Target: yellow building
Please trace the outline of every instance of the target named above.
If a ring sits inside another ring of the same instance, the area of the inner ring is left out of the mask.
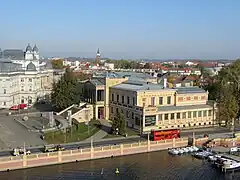
[[[114,85],[119,84],[123,82],[128,80],[128,78],[126,77],[120,77],[110,76],[111,75],[104,77],[96,77],[88,81],[81,83],[79,87],[79,91],[81,95],[81,100],[88,103],[93,105],[93,118],[98,119],[109,119],[109,87],[113,86]]]
[[[154,130],[161,129],[168,129],[179,128],[179,129],[191,127],[192,128],[212,126],[215,124],[215,108],[207,103],[208,97],[208,92],[198,87],[182,87],[170,89],[157,84],[143,83],[135,83],[126,82],[110,87],[110,118],[113,118],[117,112],[121,112],[125,117],[127,125],[128,126],[141,131],[144,133]]]

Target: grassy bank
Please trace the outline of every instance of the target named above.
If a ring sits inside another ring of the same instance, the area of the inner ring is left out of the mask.
[[[95,120],[94,120],[89,122],[89,126],[84,123],[73,123],[75,124],[71,127],[73,128],[68,128],[66,131],[66,133],[62,131],[58,131],[45,133],[45,141],[46,141],[50,144],[59,144],[64,143],[81,141],[86,139],[90,137],[100,130],[100,122]]]

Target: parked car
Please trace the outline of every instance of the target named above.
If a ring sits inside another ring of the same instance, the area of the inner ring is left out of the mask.
[[[8,110],[19,110],[19,106],[17,105],[15,105],[13,106]]]
[[[16,110],[23,109],[27,109],[28,105],[27,107],[27,104],[18,104],[20,105],[15,105],[10,108],[9,110]]]

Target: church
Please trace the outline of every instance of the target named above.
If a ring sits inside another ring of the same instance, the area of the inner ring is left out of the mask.
[[[9,108],[15,105],[24,104],[31,106],[36,102],[44,100],[50,96],[52,89],[53,83],[59,79],[63,72],[58,72],[52,69],[51,63],[44,60],[40,57],[39,50],[36,44],[33,48],[29,43],[25,50],[17,49],[8,49],[1,51],[0,49],[0,108]]]

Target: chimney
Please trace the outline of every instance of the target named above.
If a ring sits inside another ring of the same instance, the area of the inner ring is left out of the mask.
[[[163,80],[163,84],[164,88],[167,88],[167,78],[164,78]]]

